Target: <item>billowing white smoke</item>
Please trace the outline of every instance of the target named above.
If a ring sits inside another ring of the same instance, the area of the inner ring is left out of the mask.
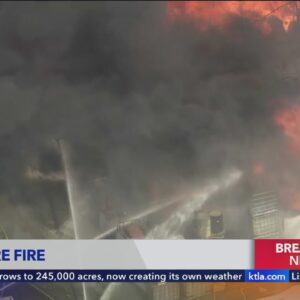
[[[166,221],[159,225],[149,232],[147,236],[148,239],[172,239],[183,238],[180,234],[183,225],[193,214],[196,210],[200,209],[204,202],[214,193],[221,189],[225,188],[234,183],[241,177],[241,172],[236,170],[230,172],[223,175],[220,179],[213,182],[204,188],[199,192],[194,193],[190,196],[191,200],[181,207],[170,216]]]
[[[284,221],[284,236],[285,238],[298,239],[300,238],[300,215],[293,217],[286,217]]]
[[[191,194],[191,201],[182,206],[170,216],[167,220],[150,231],[146,238],[149,239],[171,239],[182,238],[180,235],[180,231],[184,222],[188,220],[192,215],[195,210],[199,209],[208,198],[214,193],[219,190],[224,189],[237,182],[241,178],[242,174],[240,171],[236,170],[232,171],[233,170],[224,174],[218,179],[212,182],[207,186],[202,189],[201,191]],[[123,294],[121,290],[124,285],[117,283],[111,283],[107,288],[103,295],[102,294],[101,300],[115,300],[120,299],[120,295]],[[143,286],[139,287],[143,289]]]

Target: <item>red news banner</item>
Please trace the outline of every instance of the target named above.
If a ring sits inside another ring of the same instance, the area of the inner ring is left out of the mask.
[[[300,270],[300,240],[255,240],[255,269],[266,270]]]

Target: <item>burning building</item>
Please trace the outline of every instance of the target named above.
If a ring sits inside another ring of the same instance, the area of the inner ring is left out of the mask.
[[[278,199],[276,195],[272,192],[261,192],[253,195],[251,202],[251,208],[250,208],[252,220],[253,228],[253,239],[267,239],[278,238],[282,237],[283,231],[283,218],[282,213],[280,209]]]
[[[204,214],[196,212],[203,203],[212,201],[211,192],[205,198],[199,188],[207,183],[215,184],[214,179],[229,169],[245,170],[250,161],[262,161],[253,168],[257,178],[268,177],[268,165],[274,166],[270,173],[282,178],[283,157],[281,150],[289,139],[296,159],[287,168],[287,190],[293,203],[292,209],[299,213],[299,152],[300,104],[299,11],[298,2],[286,1],[205,1],[135,2],[123,4],[119,2],[63,3],[58,5],[51,1],[41,5],[36,2],[24,3],[2,2],[0,6],[1,19],[0,117],[0,174],[1,224],[6,231],[0,230],[0,238],[116,238],[158,238],[225,238],[231,230],[233,238],[250,238],[248,221],[243,214],[251,202],[250,217],[255,238],[280,237],[282,230],[282,219],[276,196],[271,193],[253,195],[241,186],[241,195],[236,196],[220,197],[223,206],[211,205]],[[177,285],[158,285],[155,294],[158,299],[178,296]],[[52,295],[56,299],[77,299],[79,294],[69,287]],[[164,203],[181,193],[188,195],[185,208],[172,204],[167,208]],[[182,223],[193,217],[193,211],[195,215],[187,237],[182,234]],[[58,138],[64,141],[65,163],[53,141]],[[127,211],[130,220],[118,224],[118,214]],[[294,81],[286,80],[286,71],[292,66]],[[107,296],[109,300],[122,299],[127,295],[122,291],[115,297]],[[188,197],[194,192],[201,192],[197,202]],[[20,292],[15,299],[22,299],[24,293]],[[208,214],[217,208],[222,211]]]

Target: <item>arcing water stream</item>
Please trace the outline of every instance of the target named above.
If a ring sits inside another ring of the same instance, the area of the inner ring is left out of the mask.
[[[191,218],[194,211],[199,209],[204,203],[207,200],[216,192],[222,189],[225,189],[238,181],[241,177],[242,173],[239,171],[232,171],[225,174],[218,179],[202,189],[200,192],[192,193],[191,198],[192,200],[188,202],[182,206],[172,214],[166,221],[159,225],[153,228],[148,234],[146,238],[149,239],[173,239],[180,238],[180,230],[187,219]],[[122,294],[123,293],[118,293],[118,289],[122,287],[122,285],[118,283],[111,283],[107,288],[101,298],[101,300],[113,300],[117,299],[114,295]]]
[[[194,211],[199,209],[207,199],[209,199],[213,194],[219,190],[224,189],[238,181],[241,176],[241,172],[237,171],[230,171],[209,184],[198,192],[193,192],[189,197],[191,200],[182,205],[173,213],[170,216],[167,220],[153,228],[146,237],[148,239],[171,239],[180,238],[180,230],[182,226],[192,215]],[[80,229],[78,225],[78,211],[76,210],[76,206],[74,202],[74,194],[75,190],[73,184],[72,175],[71,177],[69,155],[67,144],[61,140],[58,142],[61,153],[63,165],[65,173],[67,191],[70,210],[75,239],[80,239]],[[100,300],[112,300],[115,292],[121,285],[112,283],[107,288]],[[83,299],[88,300],[88,297],[86,285],[82,284]],[[163,205],[168,205],[177,201],[170,201],[153,208],[152,208],[150,212],[160,208]]]
[[[74,233],[74,237],[77,241],[80,238],[78,228],[77,216],[75,207],[74,202],[73,193],[74,189],[73,188],[73,184],[70,173],[70,168],[68,152],[66,148],[65,142],[63,140],[59,140],[58,143],[61,152],[63,167],[64,168],[66,185],[67,189],[68,199],[70,210],[71,217]],[[83,297],[84,300],[88,300],[87,293],[87,291],[85,283],[82,283],[82,287]]]
[[[180,233],[183,224],[190,218],[191,218],[194,212],[199,209],[210,196],[219,190],[226,188],[237,181],[241,177],[241,173],[238,171],[234,171],[220,178],[218,182],[213,182],[207,186],[203,188],[201,192],[195,192],[190,195],[191,200],[182,206],[177,210],[164,222],[155,227],[151,230],[147,236],[148,239],[172,239],[181,238]]]

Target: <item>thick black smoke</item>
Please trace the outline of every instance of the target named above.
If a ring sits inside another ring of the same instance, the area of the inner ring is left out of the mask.
[[[299,45],[299,25],[295,24],[291,31],[286,34],[277,19],[271,20],[273,31],[269,35],[263,34],[251,21],[240,18],[233,18],[230,24],[221,30],[212,27],[202,33],[193,22],[181,20],[172,24],[167,20],[166,3],[153,3],[90,2],[1,3],[0,11],[0,153],[1,157],[0,184],[2,194],[18,200],[24,204],[33,202],[32,198],[41,203],[45,197],[43,189],[34,190],[26,197],[28,186],[25,175],[27,167],[33,165],[45,172],[61,170],[59,153],[51,150],[54,139],[63,139],[71,145],[73,162],[83,178],[105,177],[108,182],[110,197],[122,207],[136,207],[153,198],[156,189],[164,196],[173,193],[179,185],[210,177],[229,166],[245,167],[265,147],[277,145],[278,135],[272,116],[280,107],[283,99],[297,99],[299,91],[298,83]]]

